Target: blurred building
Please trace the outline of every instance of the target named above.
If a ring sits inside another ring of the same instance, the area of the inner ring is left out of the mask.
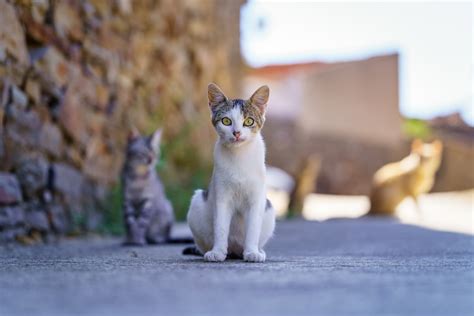
[[[260,83],[264,82],[270,85],[272,89],[271,104],[269,115],[295,121],[301,130],[309,134],[335,136],[383,145],[399,145],[402,139],[401,127],[402,119],[399,110],[398,85],[398,55],[387,55],[364,60],[330,64],[318,63],[313,63],[267,66],[251,70],[246,81],[247,95]]]
[[[267,121],[264,133],[267,144],[269,162],[297,176],[306,157],[317,154],[321,160],[321,167],[317,182],[316,192],[338,194],[369,194],[373,175],[378,168],[387,163],[398,160],[408,154],[410,140],[402,134],[403,118],[399,112],[398,55],[392,54],[361,60],[337,63],[324,63],[318,62],[282,65],[272,65],[248,70],[244,85],[246,95],[250,95],[259,85],[268,84],[271,90]],[[435,189],[444,191],[474,188],[474,173],[469,161],[473,161],[473,128],[465,124],[459,116],[454,116],[435,119],[430,124],[434,137],[439,137],[445,144],[444,160]]]
[[[320,155],[322,167],[319,177],[317,191],[328,193],[361,194],[369,192],[372,175],[378,167],[388,161],[398,159],[404,142],[401,130],[402,118],[399,112],[398,83],[398,54],[375,57],[364,60],[329,64],[316,62],[312,63],[281,65],[273,65],[249,70],[245,83],[246,94],[250,95],[257,86],[265,83],[271,87],[271,93],[268,116],[270,117],[265,133],[269,150],[269,159],[278,166],[294,174],[301,168],[302,162],[307,155],[314,154]]]
[[[385,146],[398,146],[402,140],[401,127],[402,120],[399,111],[398,86],[398,55],[390,55],[365,60],[336,64],[321,70],[310,73],[302,83],[302,97],[304,101],[302,109],[297,118],[297,124],[303,131],[318,135],[332,135]]]
[[[439,191],[443,191],[462,190],[474,188],[474,127],[470,126],[464,121],[459,113],[453,113],[453,114],[435,118],[429,121],[428,123],[435,137],[443,141],[444,146],[443,157],[443,162],[438,174],[434,190]]]

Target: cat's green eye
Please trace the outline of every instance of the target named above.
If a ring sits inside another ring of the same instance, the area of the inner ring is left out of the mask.
[[[250,118],[245,119],[244,124],[244,126],[250,127],[251,126],[254,124],[254,119],[249,117]]]
[[[221,121],[223,125],[228,126],[230,126],[232,123],[231,119],[227,117],[224,117]]]

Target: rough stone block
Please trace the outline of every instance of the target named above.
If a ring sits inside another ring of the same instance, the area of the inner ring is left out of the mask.
[[[10,227],[11,227],[23,224],[25,221],[25,214],[23,208],[20,206],[8,206],[4,207],[0,207],[0,228],[5,229],[3,228]]]
[[[93,82],[79,74],[73,76],[70,81],[65,94],[64,99],[59,110],[59,121],[67,133],[76,141],[81,145],[86,146],[89,140],[90,134],[88,127],[91,121],[99,119],[99,115],[95,112],[91,112],[91,108],[86,107],[91,101],[95,99],[95,89]]]
[[[31,199],[37,198],[41,198],[43,193],[46,188],[48,179],[48,170],[49,166],[46,160],[40,155],[33,155],[29,156],[22,157],[19,161],[15,163],[17,177],[23,191],[23,195],[26,200]]]
[[[4,63],[6,61],[7,55],[5,46],[1,43],[0,44],[0,63]]]
[[[73,7],[72,2],[66,1],[57,1],[54,12],[54,26],[57,33],[60,37],[66,38],[70,38],[74,40],[79,41],[83,39],[84,35],[83,28],[83,24],[79,12],[78,7]]]
[[[25,65],[29,65],[29,59],[26,47],[26,43],[25,36],[23,29],[16,14],[14,6],[10,4],[4,0],[0,0],[0,19],[2,26],[0,29],[0,37],[2,44],[6,47],[6,51],[16,59],[20,63]]]
[[[41,209],[36,209],[38,210],[29,210],[25,212],[25,219],[26,227],[40,231],[44,231],[44,232],[48,231],[50,227],[47,215],[45,211]]]
[[[25,110],[28,104],[28,98],[26,94],[20,89],[17,86],[13,85],[11,89],[11,94],[13,103],[19,108],[23,110]]]
[[[26,233],[26,229],[23,227],[12,227],[14,228],[9,228],[5,230],[0,231],[0,242],[10,242],[14,241],[16,237],[25,235]]]
[[[34,146],[38,144],[39,139],[39,135],[38,131],[41,127],[41,121],[40,117],[36,111],[32,110],[22,110],[13,104],[9,106],[9,110],[7,113],[8,119],[8,123],[6,127],[6,136],[10,138],[14,142],[19,145],[26,146]]]
[[[50,123],[45,123],[41,128],[39,140],[40,147],[52,155],[56,157],[61,157],[64,151],[63,138],[60,130],[57,126]]]
[[[22,195],[20,185],[15,175],[10,173],[0,172],[0,205],[9,205],[18,203],[22,201]]]
[[[87,149],[86,156],[83,167],[84,173],[87,177],[93,180],[97,181],[101,183],[112,183],[115,179],[115,175],[118,171],[117,157],[115,157],[108,149],[106,145],[100,138],[95,138],[91,140]]]
[[[31,2],[31,11],[33,19],[38,23],[42,23],[44,20],[49,8],[49,0],[36,0]]]
[[[80,171],[73,167],[67,164],[63,163],[56,163],[53,165],[54,175],[54,189],[63,195],[69,203],[77,203],[81,200],[82,194],[82,187],[84,179]]]
[[[31,78],[29,78],[26,83],[26,85],[25,89],[27,94],[33,101],[36,104],[40,103],[41,99],[41,86],[38,80],[35,80]]]
[[[69,225],[65,211],[62,205],[56,203],[48,206],[48,213],[50,218],[50,222],[52,227],[56,233],[66,233],[69,229]]]
[[[62,87],[67,83],[69,78],[70,72],[70,68],[69,64],[59,50],[53,47],[48,47],[46,51],[42,57],[37,62],[37,69],[53,80],[53,81],[57,86]]]

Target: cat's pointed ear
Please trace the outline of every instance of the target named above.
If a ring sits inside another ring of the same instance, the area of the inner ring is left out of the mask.
[[[225,101],[227,101],[227,98],[219,87],[215,84],[211,82],[208,86],[208,94],[209,106],[211,109],[213,108],[219,104]]]
[[[131,126],[131,127],[128,134],[128,141],[132,141],[136,139],[141,136],[139,131],[138,130],[135,126]]]
[[[155,153],[157,153],[159,152],[162,136],[163,129],[162,128],[158,128],[150,137],[150,143],[151,147]]]
[[[262,114],[265,113],[266,108],[269,97],[269,88],[266,84],[257,89],[254,93],[250,98],[249,100],[251,104],[259,109]]]

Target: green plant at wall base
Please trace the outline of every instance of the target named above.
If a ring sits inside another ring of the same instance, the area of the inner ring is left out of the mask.
[[[185,181],[174,181],[170,179],[167,179],[166,184],[166,193],[172,204],[173,205],[176,218],[176,220],[180,221],[184,221],[186,218],[187,212],[191,198],[195,190],[199,188],[206,188],[208,184],[209,176],[209,171],[204,169],[198,171],[192,175]]]
[[[192,141],[193,133],[196,134],[195,124],[185,124],[180,130],[178,134],[174,136],[172,140],[164,142],[162,147],[160,160],[157,166],[157,171],[165,187],[166,194],[173,206],[176,218],[176,220],[181,221],[185,220],[191,197],[196,189],[207,187],[212,169],[212,163],[201,156],[202,148],[198,147],[207,139],[201,139],[198,141]]]
[[[105,206],[103,223],[100,229],[102,233],[114,235],[124,235],[125,229],[123,221],[122,202],[123,199],[121,185],[119,184],[112,188],[112,189],[109,193]]]
[[[208,163],[204,162],[196,155],[196,151],[191,147],[184,148],[179,146],[174,149],[180,153],[174,152],[174,164],[167,162],[167,154],[164,154],[161,162],[157,165],[157,170],[164,184],[167,197],[170,199],[174,209],[176,220],[181,221],[185,220],[191,198],[195,190],[199,188],[206,188],[211,174],[211,169]]]
[[[411,138],[419,138],[425,140],[429,138],[432,134],[431,128],[429,126],[426,121],[425,121],[418,119],[405,119],[402,127],[404,134]]]
[[[86,220],[87,222],[86,216],[83,212],[71,211],[70,212],[70,218],[72,226],[72,231],[68,232],[68,235],[73,236],[83,233],[85,230],[86,224]]]

